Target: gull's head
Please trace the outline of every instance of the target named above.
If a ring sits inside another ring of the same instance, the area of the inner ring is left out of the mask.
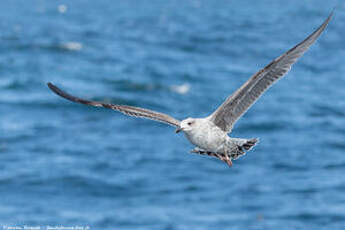
[[[192,118],[188,118],[186,119],[181,121],[180,126],[176,129],[176,133],[179,133],[180,131],[187,132],[191,131],[195,127],[196,119]]]

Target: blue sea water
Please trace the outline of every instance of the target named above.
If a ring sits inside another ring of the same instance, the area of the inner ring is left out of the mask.
[[[90,1],[2,0],[0,4],[0,228],[15,226],[80,226],[106,230],[120,229],[211,230],[236,229],[345,229],[345,24],[344,5],[339,1],[305,0],[276,1],[222,0],[111,1],[107,0]],[[181,135],[176,135],[172,127],[146,120],[130,118],[116,112],[72,103],[54,95],[45,85],[50,81],[75,95],[94,100],[144,107],[167,113],[179,119],[206,116],[219,106],[226,97],[247,80],[249,76],[304,38],[318,27],[336,5],[335,15],[326,31],[286,77],[272,88],[253,106],[237,124],[231,135],[235,137],[260,138],[260,143],[245,156],[236,161],[231,169],[220,160],[188,153],[194,147]]]

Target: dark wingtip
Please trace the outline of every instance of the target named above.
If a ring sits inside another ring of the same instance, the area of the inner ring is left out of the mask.
[[[342,7],[340,6],[342,5],[338,4],[334,6],[330,14],[330,18],[332,16],[337,8]]]
[[[324,30],[329,23],[332,18],[334,14],[334,12],[336,8],[337,7],[334,7],[329,15],[322,25],[319,27],[322,28],[321,32]]]
[[[73,102],[73,97],[68,94],[64,92],[56,86],[50,82],[48,82],[47,85],[54,93],[60,96],[69,100],[72,100]]]
[[[335,12],[336,7],[334,7],[328,17],[326,21],[327,21],[327,23],[330,21],[334,14],[334,10]]]
[[[48,82],[47,85],[51,90],[56,91],[53,89],[57,89],[55,88],[57,87],[50,82]]]
[[[61,95],[61,91],[53,84],[50,82],[48,82],[47,85],[53,92],[59,95]]]

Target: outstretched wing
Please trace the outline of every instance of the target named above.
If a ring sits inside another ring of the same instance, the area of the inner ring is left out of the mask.
[[[226,100],[215,112],[208,117],[212,122],[223,130],[223,131],[230,132],[235,123],[256,101],[269,87],[280,79],[290,70],[292,65],[302,56],[315,41],[325,29],[331,19],[333,12],[332,12],[319,28],[316,30],[303,41],[282,55],[275,59],[267,66],[256,73],[234,93],[229,97]]]
[[[79,98],[71,95],[67,93],[60,89],[56,86],[51,83],[47,83],[48,87],[55,93],[60,96],[71,101],[79,103],[98,107],[102,107],[111,109],[119,111],[127,115],[137,117],[145,118],[157,121],[178,127],[180,123],[180,121],[175,119],[169,115],[142,108],[124,105],[109,104],[93,101],[91,101]]]

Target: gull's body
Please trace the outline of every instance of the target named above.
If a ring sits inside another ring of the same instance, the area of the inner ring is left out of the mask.
[[[191,151],[195,153],[205,154],[218,157],[223,160],[231,166],[231,159],[237,159],[240,155],[246,154],[244,150],[248,150],[258,141],[255,139],[248,140],[246,139],[234,138],[230,138],[227,133],[214,124],[209,118],[189,118],[181,122],[180,128],[176,131],[183,130],[185,135],[190,142],[198,147]],[[192,125],[188,125],[189,121]],[[192,126],[194,128],[189,128]]]
[[[158,121],[177,127],[176,132],[183,131],[188,140],[194,145],[197,146],[192,152],[216,157],[224,161],[230,166],[232,165],[231,160],[243,155],[257,143],[257,139],[248,139],[232,138],[228,136],[237,120],[246,112],[267,89],[280,79],[290,70],[292,65],[300,58],[316,40],[324,30],[330,21],[332,14],[330,14],[320,27],[316,30],[303,41],[282,55],[275,59],[268,65],[256,73],[236,91],[230,96],[224,102],[216,111],[206,118],[190,118],[180,121],[168,115],[150,110],[131,106],[109,104],[81,99],[73,96],[63,91],[52,84],[48,83],[49,88],[59,95],[74,102],[117,110],[127,115],[145,118]]]
[[[200,118],[198,119],[193,119],[194,123],[193,125],[193,129],[184,131],[185,135],[190,142],[195,145],[202,149],[204,149],[211,152],[219,152],[223,150],[222,147],[225,143],[226,142],[230,139],[228,135],[218,127],[213,124],[212,122],[207,119]]]

